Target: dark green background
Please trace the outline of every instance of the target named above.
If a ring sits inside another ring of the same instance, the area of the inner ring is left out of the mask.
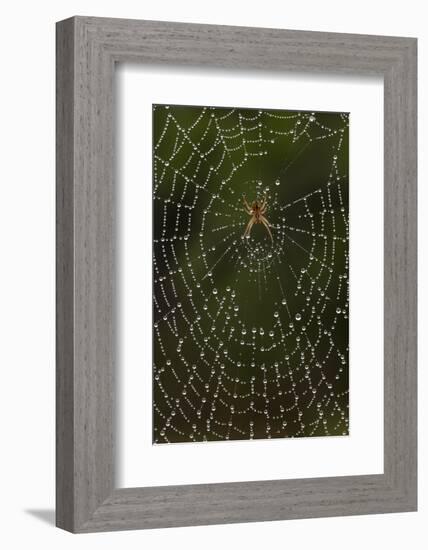
[[[156,443],[234,439],[339,435],[348,434],[348,310],[347,287],[348,263],[348,114],[155,105],[153,112],[153,175],[154,334],[153,437]],[[250,239],[241,239],[250,216],[243,210],[242,195],[250,201],[267,197],[266,217],[272,226],[273,244],[263,225],[253,225]]]

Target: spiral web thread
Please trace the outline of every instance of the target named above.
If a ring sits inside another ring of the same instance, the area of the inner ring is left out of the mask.
[[[348,394],[348,253],[347,154],[343,149],[349,126],[348,114],[331,113],[331,126],[325,113],[204,107],[188,107],[184,118],[180,106],[154,105],[153,182],[154,223],[153,266],[153,348],[153,442],[160,443],[345,435],[349,433]],[[288,179],[291,168],[306,158],[305,154],[322,146],[327,171],[314,190],[300,192],[298,178]],[[254,225],[248,237],[242,238],[250,216],[244,210],[242,195],[250,202],[267,199],[266,217],[272,227],[273,243],[263,225]],[[267,175],[263,171],[272,155],[279,159],[282,150],[289,152]]]

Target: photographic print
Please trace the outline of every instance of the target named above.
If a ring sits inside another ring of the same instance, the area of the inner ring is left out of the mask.
[[[348,205],[349,113],[155,104],[153,108],[153,438],[154,444],[348,435],[349,431],[349,280],[349,210]]]

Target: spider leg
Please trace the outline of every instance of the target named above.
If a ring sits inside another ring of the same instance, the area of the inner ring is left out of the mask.
[[[263,219],[266,224],[270,227],[273,227],[268,221],[266,217],[264,215],[260,215],[259,218],[259,219]]]
[[[247,211],[252,212],[252,210],[247,201],[245,196],[243,196],[243,199],[244,205],[247,210]]]
[[[252,227],[254,223],[254,218],[251,218],[248,223],[245,230],[243,237],[244,239],[248,234],[249,236]]]
[[[259,219],[261,222],[266,228],[268,232],[272,242],[273,244],[273,239],[272,234],[270,229],[270,225],[268,221],[262,216],[261,215]]]
[[[266,212],[267,206],[268,205],[264,204],[261,206],[260,213],[263,214]]]

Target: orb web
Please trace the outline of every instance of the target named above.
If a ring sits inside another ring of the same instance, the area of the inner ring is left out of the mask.
[[[349,310],[348,277],[348,137],[349,119],[347,114],[228,108],[153,105],[153,442],[162,443],[347,435],[349,428],[348,399],[348,322]],[[265,202],[272,238],[263,224],[254,224],[248,236],[243,236],[250,217],[244,206],[244,196],[249,204]]]

